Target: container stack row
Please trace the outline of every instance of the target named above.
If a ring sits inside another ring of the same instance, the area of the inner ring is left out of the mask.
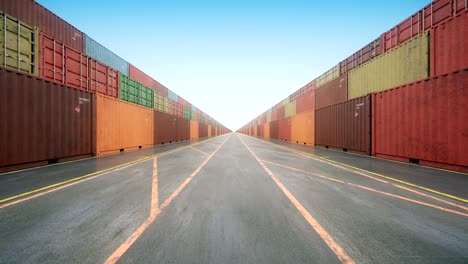
[[[238,132],[254,136],[326,147],[389,159],[466,172],[468,171],[468,118],[468,47],[468,1],[452,0],[435,0],[347,58],[238,130]]]
[[[180,141],[220,135],[229,132],[224,126],[160,83],[45,8],[33,0],[17,0],[13,1],[0,1],[0,144],[0,172],[57,162],[95,155],[99,155]]]

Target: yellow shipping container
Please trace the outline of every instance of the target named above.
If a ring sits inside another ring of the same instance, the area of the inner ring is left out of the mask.
[[[169,113],[170,111],[168,98],[156,92],[154,92],[154,109],[155,109],[160,112]]]
[[[381,91],[407,83],[427,78],[429,75],[429,33],[427,32],[391,50],[360,66],[355,68],[348,72],[348,99],[352,99],[364,96],[370,93]]]
[[[293,101],[285,105],[285,118],[286,118],[296,115],[296,100]]]
[[[308,111],[310,112],[305,112],[295,116],[291,117],[291,141],[299,144],[303,144],[314,145],[314,111]]]
[[[282,105],[285,106],[286,104],[290,103],[290,98],[288,97],[282,101]]]
[[[0,11],[0,66],[32,75],[38,75],[38,41],[39,37],[37,28],[31,26],[19,20]]]
[[[314,87],[318,88],[336,79],[340,76],[340,66],[338,63],[337,65],[333,67],[329,70],[323,74],[316,78],[315,83],[316,86]]]

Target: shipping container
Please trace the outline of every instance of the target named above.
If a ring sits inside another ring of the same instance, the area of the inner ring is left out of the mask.
[[[76,89],[6,69],[0,67],[0,119],[2,123],[0,127],[0,172],[58,162],[74,157],[78,158],[92,155],[94,147],[94,139],[93,135],[95,98],[93,94],[82,90]]]
[[[217,126],[215,129],[215,136],[218,136],[219,134],[219,129]]]
[[[178,117],[176,123],[177,121],[177,135],[176,140],[179,141],[188,140],[190,137],[190,121],[181,117]]]
[[[93,91],[106,95],[117,98],[119,97],[119,72],[100,62],[92,58],[89,58],[88,63],[88,71],[89,81],[88,88]],[[150,107],[152,108],[152,103]],[[77,71],[77,69],[74,70]]]
[[[207,129],[207,133],[208,135],[206,136],[211,137],[212,135],[211,131],[212,133],[211,126],[212,125],[208,125]]]
[[[437,25],[467,10],[467,0],[435,0],[418,11],[388,31],[382,34],[382,40],[384,52],[398,46]]]
[[[430,32],[431,44],[430,52],[431,72],[431,76],[435,76],[452,72],[461,69],[468,68],[468,12],[467,12],[455,17],[447,22],[436,27]]]
[[[120,99],[129,102],[141,105],[146,107],[153,108],[154,106],[154,91],[151,89],[132,79],[127,76],[120,74]]]
[[[297,105],[296,106],[296,101],[291,101],[291,102],[285,105],[284,110],[285,108],[285,114],[284,112],[285,117],[290,117],[296,115]]]
[[[91,91],[89,87],[89,80],[88,76],[89,72],[88,62],[88,56],[76,50],[65,45],[61,42],[45,34],[44,32],[40,31],[39,46],[39,77],[80,89]]]
[[[199,138],[198,133],[198,121],[192,121],[194,120],[190,121],[190,139],[195,139]]]
[[[154,92],[154,109],[160,112],[169,113],[170,113],[169,100],[168,98],[156,92]]]
[[[16,18],[4,13],[0,11],[0,65],[6,68],[33,75],[38,75],[38,39],[39,37],[37,28],[36,28],[25,23]]]
[[[308,111],[314,110],[315,108],[315,96],[316,90],[312,90],[300,96],[297,100],[297,114]]]
[[[278,110],[276,109],[272,109],[271,120],[271,122],[279,120],[278,119]]]
[[[270,123],[272,120],[272,111],[270,108],[266,113],[266,118],[265,122],[268,123]]]
[[[285,109],[283,105],[282,107],[278,108],[277,111],[277,119],[280,120],[284,118],[285,118]]]
[[[451,74],[439,76],[402,86],[373,95],[373,155],[379,157],[443,168],[468,172],[468,113],[467,109],[468,101],[468,68]]]
[[[315,145],[341,149],[345,151],[358,152],[364,153],[370,155],[371,153],[371,96],[365,96],[334,105],[319,109],[315,111]]]
[[[264,138],[264,126],[262,125],[258,125],[257,128],[257,136],[261,138]]]
[[[170,90],[168,90],[168,98],[175,102],[178,102],[179,101],[178,96],[177,94],[176,94]]]
[[[289,141],[291,141],[291,118],[284,118],[286,119],[279,120],[278,127],[278,136],[280,140]]]
[[[270,123],[267,123],[263,125],[264,133],[263,131],[264,138],[269,139],[270,137]]]
[[[191,108],[191,104],[186,100],[184,99],[180,96],[178,96],[178,103],[185,107],[190,108]]]
[[[0,10],[1,10],[27,23],[44,31],[48,35],[60,41],[66,45],[82,53],[85,52],[84,45],[84,34],[80,31],[68,23],[33,0],[2,0],[0,3]]]
[[[348,87],[347,74],[345,74],[323,86],[315,90],[315,109],[319,109],[325,107],[343,102],[347,100],[348,91]]]
[[[154,91],[157,92],[162,95],[166,97],[168,97],[168,88],[167,88],[163,85],[156,81],[155,82],[155,86]]]
[[[400,85],[422,79],[427,78],[429,73],[429,34],[426,32],[394,49],[360,66],[359,66],[348,72],[348,99],[352,99],[366,95],[373,92],[382,91]]]
[[[311,92],[311,91],[316,89],[315,83],[316,81],[315,79],[313,80],[300,89],[301,91],[301,95],[303,95]]]
[[[154,124],[153,141],[155,145],[157,145],[175,142],[177,139],[177,118],[167,113],[159,112],[154,110]]]
[[[340,75],[340,64],[337,64],[337,65],[333,67],[329,70],[315,79],[315,88],[318,88],[339,77]]]
[[[300,144],[314,145],[314,129],[315,131],[314,122],[314,110],[310,110],[312,111],[305,112],[291,117],[291,141]]]
[[[346,75],[347,72],[352,69],[380,55],[383,51],[381,43],[381,36],[376,39],[362,48],[341,62],[340,63],[340,76]]]
[[[99,61],[105,64],[127,76],[129,76],[129,63],[105,47],[87,35],[85,35],[85,39],[86,43],[85,45],[86,49],[86,54]]]
[[[133,65],[129,63],[129,77],[134,80],[142,84],[151,89],[156,90],[156,81],[151,77]]]
[[[184,106],[183,109],[183,118],[187,119],[188,120],[192,119],[191,118],[191,109],[187,107]]]
[[[151,109],[121,101],[116,98],[105,96],[100,94],[96,94],[96,145],[96,155],[117,152],[131,149],[135,149],[153,145],[153,110]]]
[[[204,138],[208,136],[207,127],[207,125],[203,123],[199,123],[198,126],[199,130],[198,135],[199,133],[199,138]]]

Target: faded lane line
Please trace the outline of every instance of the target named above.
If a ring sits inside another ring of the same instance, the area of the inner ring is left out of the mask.
[[[214,138],[204,141],[200,142],[190,145],[184,146],[167,151],[163,152],[153,155],[141,158],[127,163],[122,164],[106,169],[88,174],[57,183],[43,187],[27,192],[16,195],[9,197],[0,200],[0,209],[8,207],[15,204],[39,197],[46,194],[68,187],[75,185],[76,184],[69,184],[74,182],[81,183],[88,179],[93,179],[99,176],[105,175],[109,172],[114,172],[128,167],[134,165],[141,163],[150,159],[154,157],[160,157],[168,155],[196,145],[201,144],[214,139]],[[14,201],[9,203],[4,203],[19,198],[27,196],[28,197]],[[56,188],[58,187],[64,187],[62,188]]]
[[[204,155],[208,156],[211,155],[207,153],[193,147],[191,147],[189,148]]]
[[[436,194],[455,200],[463,202],[468,204],[468,200],[463,198],[452,195],[421,186],[408,182],[394,178],[381,174],[356,167],[343,163],[333,160],[314,155],[309,153],[300,151],[283,146],[257,139],[255,139],[266,144],[272,145],[272,146],[290,151],[291,152],[299,154],[306,158],[312,159],[328,164],[335,163],[349,168],[342,168],[344,169],[360,175],[363,175],[354,170],[362,171],[366,173],[390,180],[406,185],[423,190]],[[434,199],[438,199],[435,197],[430,195]]]
[[[157,157],[154,157],[153,162],[153,168],[152,187],[151,207],[151,211],[150,215],[156,215],[159,210],[159,206],[158,181],[158,168]]]
[[[351,264],[356,263],[347,254],[343,249],[308,211],[305,208],[292,194],[277,178],[265,165],[253,152],[244,142],[241,138],[239,138],[244,146],[246,147],[251,154],[269,175],[283,192],[289,199],[308,222],[311,226],[322,239],[340,260],[342,263]]]
[[[180,193],[193,178],[207,163],[225,143],[231,137],[228,137],[222,144],[218,146],[214,152],[209,156],[207,158],[187,179],[166,199],[159,209],[154,212],[154,214],[150,214],[149,218],[139,227],[137,229],[119,248],[118,247],[114,253],[110,256],[107,259],[104,263],[107,264],[112,264],[117,262],[126,252],[133,244],[144,232],[150,224],[152,224],[157,217],[161,211],[163,209],[170,204],[172,200],[180,194]]]
[[[363,189],[374,192],[389,196],[403,200],[418,204],[448,212],[464,216],[468,216],[468,214],[447,208],[432,204],[416,200],[402,196],[381,191],[368,187],[344,181],[338,181],[339,182],[345,184],[346,184]],[[265,160],[261,160],[264,162],[277,166],[296,171],[306,174],[334,181],[337,181],[337,180],[333,178],[326,176],[302,170],[288,166],[269,161]]]
[[[287,155],[292,156],[298,157],[302,157],[301,155],[293,153],[281,152],[282,151],[267,150],[262,150],[264,151],[276,153]]]

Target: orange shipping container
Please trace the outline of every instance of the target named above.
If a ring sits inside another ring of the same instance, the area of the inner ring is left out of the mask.
[[[291,117],[291,141],[301,144],[314,145],[314,120],[315,122],[314,115],[314,111],[308,111],[310,112],[305,112],[295,116]]]
[[[117,99],[100,94],[96,94],[96,153],[97,155],[135,148],[140,148],[144,146],[149,146],[153,145],[153,110],[148,108],[121,101]]]
[[[270,138],[270,124],[268,123],[263,126],[264,130],[264,138]]]
[[[211,125],[208,125],[208,137],[211,137],[212,136],[211,129]]]
[[[198,121],[190,121],[190,139],[198,139],[199,137],[198,131],[199,131],[198,125]]]

